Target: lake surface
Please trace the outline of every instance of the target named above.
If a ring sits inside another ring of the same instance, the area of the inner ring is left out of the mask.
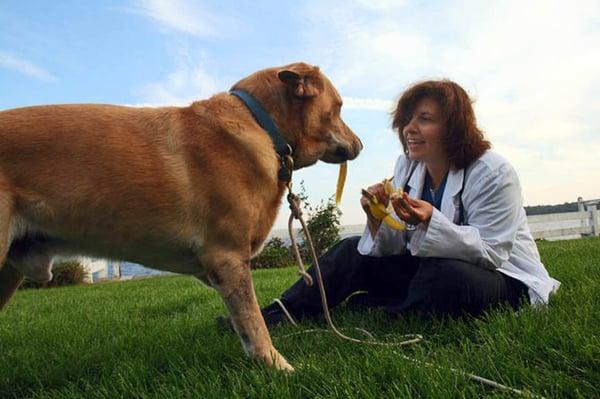
[[[151,269],[137,264],[126,262],[121,262],[121,277],[125,279],[172,274],[168,272]],[[575,227],[581,223],[581,221],[569,220],[565,221],[549,221],[534,223],[530,223],[531,232],[542,230]],[[364,230],[364,225],[348,225],[341,227],[340,235],[342,239],[356,235],[361,235]],[[269,235],[268,240],[273,237],[278,237],[282,239],[286,245],[292,244],[289,238],[287,229],[273,229]],[[299,231],[299,229],[295,229],[295,235],[298,241],[302,242],[302,236]],[[557,239],[567,239],[576,238],[576,236],[565,236],[561,237],[557,237]],[[111,262],[109,262],[109,269],[108,273],[109,277],[113,277],[112,272]]]

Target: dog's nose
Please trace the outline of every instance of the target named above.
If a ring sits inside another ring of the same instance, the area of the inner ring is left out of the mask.
[[[338,146],[335,151],[334,154],[335,156],[339,158],[348,159],[349,157],[349,152],[347,148],[343,146]]]

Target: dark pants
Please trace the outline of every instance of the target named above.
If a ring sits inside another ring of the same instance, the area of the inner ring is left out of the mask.
[[[352,237],[338,243],[319,259],[329,307],[334,307],[356,291],[368,291],[360,300],[364,305],[385,307],[390,312],[399,313],[410,311],[430,312],[453,315],[468,314],[476,316],[481,314],[487,309],[502,304],[507,304],[516,310],[523,300],[528,300],[527,288],[523,283],[497,271],[488,270],[460,260],[439,258],[419,258],[408,254],[388,257],[378,257],[364,256],[358,253],[357,246],[360,237]],[[310,287],[301,279],[284,292],[281,299],[292,315],[299,318],[321,314],[322,308],[315,270],[312,266],[308,271],[315,283]]]

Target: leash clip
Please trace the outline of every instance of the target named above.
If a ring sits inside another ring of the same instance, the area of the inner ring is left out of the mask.
[[[291,183],[292,172],[294,167],[294,161],[290,153],[284,155],[280,155],[280,159],[281,165],[278,175],[279,179],[284,182]],[[291,152],[291,147],[288,146]]]

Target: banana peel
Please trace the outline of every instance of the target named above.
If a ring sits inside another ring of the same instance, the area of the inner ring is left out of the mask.
[[[339,206],[342,196],[346,178],[347,174],[347,162],[343,162],[345,163],[340,164],[340,166],[337,184],[336,189],[336,193],[335,198],[336,206]]]
[[[401,231],[404,231],[406,228],[405,224],[399,221],[392,216],[393,210],[391,203],[386,207],[384,204],[380,203],[376,196],[363,189],[362,191],[363,195],[369,199],[369,208],[370,212],[376,219],[380,220],[393,229]],[[402,188],[394,189],[390,179],[385,179],[383,182],[385,192],[390,199],[402,196],[403,192]]]

